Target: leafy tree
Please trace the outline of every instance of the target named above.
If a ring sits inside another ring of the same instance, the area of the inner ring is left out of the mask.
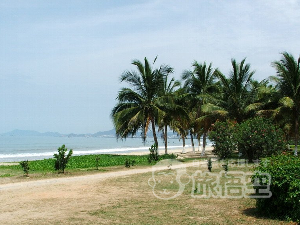
[[[286,149],[286,144],[283,131],[275,126],[270,120],[260,117],[256,117],[245,121],[239,125],[235,135],[238,145],[239,152],[246,156],[249,162],[253,162],[253,159],[260,159],[261,157],[265,157],[280,153]]]
[[[220,159],[226,159],[230,157],[235,150],[237,150],[237,145],[235,133],[236,133],[237,126],[236,122],[228,120],[224,122],[218,121],[214,124],[213,125],[212,130],[209,134],[210,141],[211,140],[212,140],[214,148],[214,152],[218,155]]]
[[[121,77],[121,82],[126,82],[133,88],[122,88],[117,97],[118,103],[113,109],[111,114],[116,131],[117,137],[125,138],[131,135],[135,135],[142,128],[142,137],[145,142],[147,132],[150,124],[152,125],[152,130],[155,144],[158,146],[158,144],[155,126],[163,117],[165,113],[161,108],[158,101],[159,96],[164,84],[164,77],[173,72],[172,68],[166,65],[162,65],[159,69],[152,69],[146,57],[143,63],[137,60],[133,60],[132,64],[136,66],[137,71],[125,71]]]
[[[280,61],[276,61],[271,64],[276,69],[277,73],[277,83],[282,97],[280,101],[281,106],[277,110],[277,112],[289,112],[288,117],[292,123],[294,130],[295,146],[295,150],[294,154],[297,155],[297,147],[299,136],[299,127],[300,105],[300,56],[296,61],[290,53],[284,52]]]
[[[65,169],[70,158],[73,153],[73,151],[71,148],[66,156],[66,154],[68,150],[65,146],[66,145],[62,145],[62,146],[58,148],[58,153],[55,153],[54,156],[55,160],[56,158],[55,165],[55,170],[59,170],[63,172],[61,173],[64,173]]]

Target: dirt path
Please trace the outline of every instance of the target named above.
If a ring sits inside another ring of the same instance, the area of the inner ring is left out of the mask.
[[[73,224],[72,218],[80,215],[85,222],[91,219],[86,211],[96,208],[101,204],[108,204],[113,201],[117,201],[123,195],[133,194],[125,185],[121,189],[113,186],[112,180],[119,177],[129,176],[135,174],[147,173],[152,171],[152,167],[140,169],[126,169],[121,171],[113,172],[101,173],[90,175],[74,177],[48,179],[22,182],[5,184],[0,185],[0,200],[1,204],[0,219],[0,224],[53,224],[53,220],[57,224]],[[188,163],[182,165],[172,166],[173,169],[181,167],[186,167],[195,166],[195,163]],[[167,166],[155,167],[156,170],[164,170],[169,168]],[[204,164],[205,162],[200,162]]]

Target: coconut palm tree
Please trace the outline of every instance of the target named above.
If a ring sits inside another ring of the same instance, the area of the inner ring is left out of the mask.
[[[237,121],[238,122],[242,122],[246,118],[248,113],[246,109],[248,105],[254,103],[253,96],[254,95],[252,81],[252,77],[256,71],[250,71],[250,64],[246,64],[244,59],[239,63],[235,62],[237,61],[233,59],[231,60],[232,66],[232,70],[228,78],[224,75],[218,70],[215,71],[215,74],[219,79],[222,86],[222,101],[220,101],[218,105],[225,111],[227,112],[229,118]]]
[[[173,77],[169,82],[168,80],[168,76],[164,76],[164,85],[162,90],[160,93],[159,102],[160,106],[164,111],[165,113],[163,117],[159,122],[159,130],[162,131],[163,138],[165,146],[165,154],[168,154],[167,149],[168,142],[167,138],[168,128],[176,115],[182,115],[186,114],[186,113],[183,108],[176,103],[175,98],[176,92],[180,86],[180,82],[176,80]]]
[[[142,128],[142,137],[145,142],[147,132],[151,123],[155,145],[158,146],[158,143],[155,124],[166,114],[159,106],[158,101],[159,95],[164,85],[164,77],[173,72],[172,68],[166,65],[162,65],[159,69],[152,70],[151,66],[146,58],[144,58],[144,65],[140,60],[135,60],[131,63],[136,67],[137,71],[125,71],[121,76],[121,82],[126,82],[132,87],[130,88],[126,87],[121,89],[117,97],[118,103],[113,109],[111,115],[116,130],[117,138],[125,138],[131,135],[135,135]]]
[[[288,118],[290,118],[293,122],[295,142],[295,149],[294,154],[297,155],[297,147],[299,135],[299,124],[300,102],[300,56],[296,61],[292,55],[283,51],[281,60],[273,62],[272,65],[276,70],[278,79],[277,81],[280,93],[281,93],[282,97],[280,100],[281,106],[290,111],[291,113]]]
[[[210,127],[208,123],[210,121],[207,115],[203,111],[203,105],[207,104],[213,100],[213,93],[217,91],[216,84],[216,78],[214,69],[212,68],[212,64],[206,65],[206,63],[200,64],[196,61],[191,65],[194,67],[193,71],[185,71],[182,76],[182,78],[185,82],[184,87],[187,91],[189,100],[190,112],[190,118],[193,121],[190,121],[191,127],[190,131],[191,133],[191,138],[193,141],[193,135],[197,135],[198,138],[200,138],[199,134],[203,134],[203,147],[202,154],[205,155],[206,137]],[[198,139],[200,145],[200,139]]]
[[[177,116],[179,117],[177,117],[171,121],[170,126],[172,130],[173,130],[179,135],[183,142],[183,148],[182,153],[186,153],[185,146],[185,142],[186,138],[189,133],[189,118],[183,117]]]

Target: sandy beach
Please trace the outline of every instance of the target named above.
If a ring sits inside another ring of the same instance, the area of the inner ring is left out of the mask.
[[[125,169],[111,172],[102,172],[90,175],[71,177],[65,177],[37,180],[24,180],[23,182],[0,184],[0,199],[1,203],[0,220],[0,224],[73,224],[74,221],[80,221],[84,220],[83,224],[96,223],[101,224],[106,222],[94,218],[86,212],[96,208],[101,204],[109,204],[117,201],[123,196],[132,195],[130,187],[123,186],[121,191],[119,187],[109,186],[115,179],[144,173],[147,174],[144,181],[146,184],[151,176],[152,167],[140,168]],[[149,151],[133,152],[132,154],[138,155],[149,154]],[[168,150],[169,153],[180,154],[180,149]],[[194,166],[194,163],[188,163],[183,166]],[[190,147],[185,150],[188,152],[192,150]],[[168,169],[165,166],[160,168],[162,170]],[[163,154],[164,150],[159,153]]]
[[[126,153],[120,153],[120,155],[145,155],[149,154],[149,150],[145,150],[141,151],[138,151]],[[178,148],[174,149],[168,149],[168,154],[173,154],[177,155],[178,154],[182,154],[183,148]],[[193,150],[192,147],[186,147],[185,149],[185,153],[192,153]],[[213,149],[213,147],[209,146],[207,146],[206,149],[206,153],[211,153],[211,152]],[[163,149],[159,149],[159,154],[165,154],[165,150]],[[201,153],[201,151],[198,151],[198,147],[199,146],[195,147],[195,153]]]
[[[103,224],[107,223],[100,218],[96,218],[90,215],[87,211],[96,209],[101,205],[107,205],[118,201],[126,196],[134,195],[137,193],[131,193],[130,184],[122,186],[122,189],[110,184],[114,183],[114,179],[131,176],[137,174],[145,173],[147,175],[144,182],[147,183],[151,175],[146,173],[153,171],[151,167],[140,169],[124,169],[120,171],[81,176],[38,180],[4,184],[0,185],[0,199],[1,203],[0,220],[0,224]],[[184,166],[193,166],[193,163],[189,163]],[[160,168],[162,170],[168,169],[165,166]],[[149,193],[152,189],[149,187]]]

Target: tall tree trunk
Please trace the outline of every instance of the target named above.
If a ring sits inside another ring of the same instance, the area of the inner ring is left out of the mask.
[[[200,136],[196,139],[198,139],[198,151],[201,151],[201,136]]]
[[[192,149],[193,153],[195,153],[195,149],[193,135],[191,131],[190,133],[191,139]]]
[[[184,153],[186,153],[185,148],[185,138],[186,137],[182,136],[183,144],[183,148],[182,153],[186,154]]]
[[[167,125],[165,125],[164,130],[164,135],[165,149],[165,154],[168,154],[167,149]]]
[[[203,137],[203,146],[201,155],[204,156],[205,154],[206,142],[206,138],[207,134],[208,133],[204,132]]]
[[[155,144],[157,147],[158,149],[158,142],[156,132],[154,119],[153,118],[152,123],[153,136]]]
[[[298,118],[299,120],[298,115],[298,110],[296,110],[295,123],[295,146],[294,155],[296,156],[298,155],[297,151],[298,139],[299,125]]]

